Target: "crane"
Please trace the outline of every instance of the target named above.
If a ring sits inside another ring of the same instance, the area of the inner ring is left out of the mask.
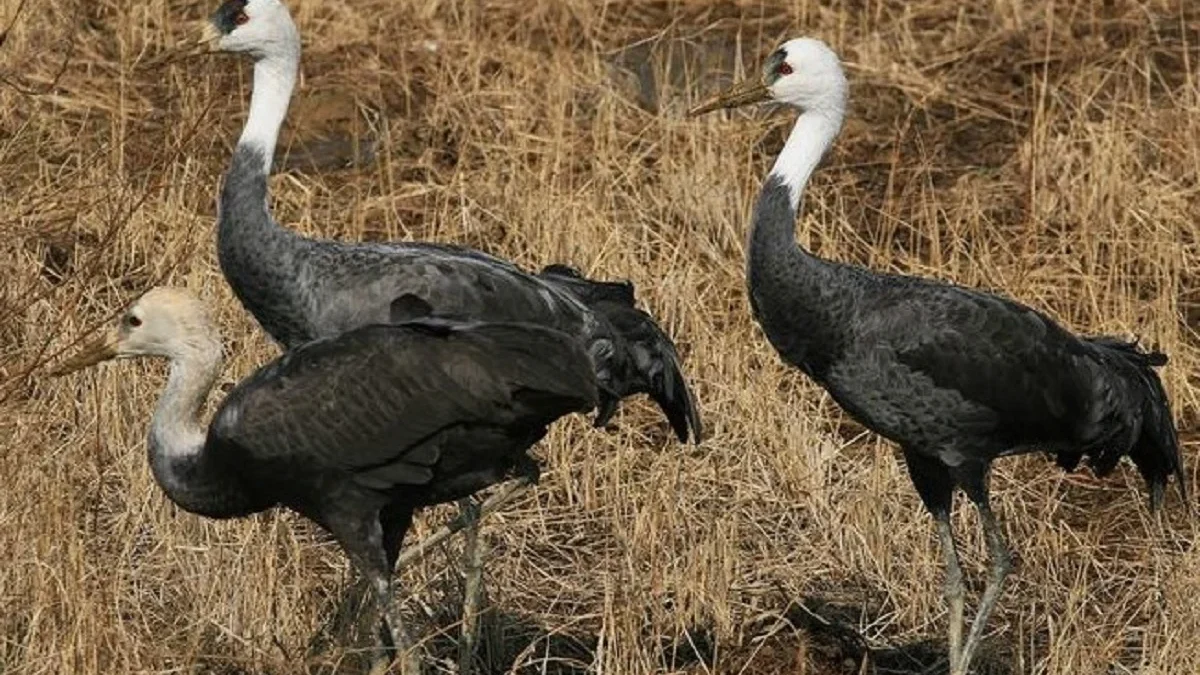
[[[622,398],[645,392],[662,408],[680,442],[698,441],[703,433],[698,408],[683,373],[674,344],[649,314],[637,309],[632,284],[589,280],[565,265],[552,265],[538,274],[531,274],[506,261],[469,248],[447,244],[419,242],[363,243],[306,238],[278,224],[269,212],[267,182],[278,137],[295,85],[301,54],[299,32],[286,6],[278,0],[226,0],[201,26],[200,49],[248,55],[255,61],[249,113],[222,183],[219,200],[217,243],[220,269],[243,305],[278,343],[287,348],[387,319],[399,310],[404,318],[434,317],[496,321],[533,322],[584,337],[600,390],[601,404],[594,419],[597,426],[608,423]],[[477,592],[465,597],[463,638],[471,652]],[[476,557],[469,544],[476,541],[473,511],[465,502],[461,506],[469,529],[467,558]],[[467,589],[479,589],[478,566],[468,565]]]
[[[426,319],[371,325],[300,345],[256,370],[228,393],[206,428],[197,417],[222,367],[221,337],[204,304],[187,290],[160,286],[143,295],[104,333],[54,370],[60,376],[111,358],[162,357],[169,359],[169,376],[150,423],[148,447],[153,476],[168,498],[183,510],[213,519],[240,518],[278,506],[292,509],[328,530],[370,585],[381,614],[380,656],[385,666],[392,651],[398,652],[406,675],[421,673],[421,664],[405,629],[393,591],[392,575],[415,509],[461,499],[516,474],[536,481],[540,467],[526,451],[546,434],[548,424],[569,413],[590,411],[599,403],[595,378],[578,337],[542,326],[509,322],[460,322]]]
[[[836,53],[818,39],[800,38],[786,41],[766,58],[761,79],[742,82],[688,112],[692,115],[773,100],[801,111],[756,200],[748,242],[747,285],[753,315],[780,356],[825,389],[846,412],[872,431],[899,444],[918,495],[935,520],[946,567],[946,597],[950,609],[949,654],[951,675],[965,675],[1012,564],[1000,523],[989,504],[988,477],[991,464],[998,457],[1043,450],[1055,455],[1059,466],[1072,471],[1085,456],[1097,475],[1107,474],[1127,455],[1149,485],[1151,508],[1159,508],[1170,475],[1187,502],[1182,462],[1167,397],[1154,367],[1165,365],[1167,356],[1112,337],[1077,337],[1039,311],[1000,296],[928,278],[884,273],[820,258],[796,244],[795,221],[807,181],[841,130],[846,108],[848,82]],[[989,551],[990,571],[976,616],[963,643],[964,587],[949,514],[956,490],[961,488],[978,509]]]

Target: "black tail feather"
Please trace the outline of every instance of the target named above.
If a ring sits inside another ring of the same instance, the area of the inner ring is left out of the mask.
[[[551,265],[540,271],[539,277],[569,290],[606,324],[608,344],[598,349],[605,361],[605,378],[611,392],[601,394],[601,407],[596,419],[597,426],[606,423],[616,410],[617,399],[638,393],[648,394],[663,411],[680,442],[700,442],[703,432],[697,404],[684,375],[674,344],[649,314],[636,308],[633,286],[628,282],[605,282],[589,280],[572,268],[564,265]]]
[[[618,409],[619,399],[615,396],[601,393],[600,402],[593,424],[594,427],[602,427],[608,424],[612,417]]]
[[[1167,364],[1167,356],[1161,352],[1141,350],[1136,341],[1129,342],[1109,337],[1094,337],[1087,341],[1101,348],[1108,361],[1129,378],[1140,402],[1140,406],[1135,412],[1140,419],[1140,429],[1127,453],[1145,480],[1150,491],[1150,508],[1156,511],[1161,507],[1169,477],[1174,476],[1178,492],[1190,512],[1191,507],[1188,497],[1183,463],[1168,399],[1160,378],[1154,368]]]
[[[1143,409],[1144,420],[1142,433],[1133,452],[1137,464],[1137,457],[1149,457],[1154,459],[1144,468],[1138,465],[1143,477],[1151,486],[1151,508],[1156,510],[1162,505],[1167,474],[1173,475],[1179,495],[1190,511],[1191,507],[1187,491],[1183,462],[1180,454],[1176,428],[1173,421],[1166,392],[1158,375],[1147,367],[1144,371],[1144,379],[1148,393]],[[1166,364],[1166,356],[1157,352],[1150,355],[1160,358],[1146,361],[1149,366]]]
[[[611,319],[618,325],[626,320],[625,338],[630,342],[636,368],[647,382],[646,391],[664,412],[680,442],[687,442],[690,437],[695,444],[701,441],[703,432],[697,404],[684,375],[674,344],[662,331],[649,315],[631,307],[622,319]],[[634,386],[630,393],[640,391],[641,387]]]

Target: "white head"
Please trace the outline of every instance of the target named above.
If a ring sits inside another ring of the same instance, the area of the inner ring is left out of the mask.
[[[143,295],[111,326],[99,337],[83,348],[54,371],[56,375],[66,374],[105,360],[143,356],[157,356],[177,360],[201,359],[207,362],[219,361],[221,353],[220,334],[205,305],[187,290],[159,286]]]
[[[797,38],[785,42],[766,59],[760,81],[748,81],[739,83],[705,103],[691,110],[689,114],[696,115],[716,109],[738,107],[766,100],[780,102],[806,111],[834,113],[839,118],[844,113],[848,89],[846,77],[836,53],[822,41],[812,38]]]
[[[821,110],[831,108],[844,111],[848,87],[844,72],[836,53],[822,41],[811,38],[796,38],[788,41],[769,56],[763,67],[763,81],[767,84],[772,99],[806,110]]]
[[[287,8],[280,0],[226,0],[209,18],[202,27],[201,41],[214,51],[250,54],[254,59],[263,59],[277,54],[290,55],[299,52],[300,44],[299,34]]]

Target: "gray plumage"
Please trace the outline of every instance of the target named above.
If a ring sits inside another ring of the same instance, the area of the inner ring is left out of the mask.
[[[821,157],[840,131],[845,109],[846,81],[836,54],[818,40],[799,39],[788,42],[767,59],[761,82],[739,85],[693,112],[775,99],[803,111],[756,199],[748,248],[747,281],[753,315],[780,356],[822,386],[841,407],[866,427],[901,445],[909,473],[923,502],[936,519],[947,568],[947,596],[951,611],[949,645],[951,675],[965,675],[1011,564],[1001,527],[989,504],[987,485],[991,463],[998,457],[1035,451],[1048,451],[1068,470],[1085,458],[1100,476],[1112,471],[1122,457],[1130,457],[1149,486],[1151,507],[1158,508],[1171,475],[1186,503],[1184,470],[1166,394],[1154,367],[1165,365],[1167,356],[1112,337],[1076,337],[1042,313],[1000,296],[931,279],[884,273],[822,259],[796,244],[795,221],[803,189]],[[963,643],[963,583],[949,517],[954,494],[960,487],[979,509],[991,559],[990,577],[970,632]]]
[[[277,0],[226,0],[206,22],[212,49],[251,55],[255,62],[250,111],[223,181],[219,199],[217,244],[220,267],[238,298],[268,333],[287,349],[398,315],[402,318],[435,317],[489,321],[519,321],[550,327],[575,335],[585,343],[604,400],[600,421],[606,420],[619,399],[638,393],[649,393],[666,412],[680,441],[699,440],[702,432],[695,400],[688,388],[673,344],[649,315],[636,309],[632,293],[619,302],[587,303],[575,294],[581,291],[592,293],[606,284],[563,274],[532,275],[505,261],[465,247],[426,243],[358,243],[304,238],[280,226],[269,213],[267,179],[277,138],[295,83],[300,57],[299,34],[286,7]]]
[[[209,44],[216,50],[248,54],[254,59],[254,87],[248,116],[222,184],[219,198],[217,244],[220,267],[236,296],[267,332],[288,350],[373,323],[425,319],[522,322],[561,331],[580,341],[582,363],[548,363],[565,370],[585,366],[593,373],[600,403],[596,424],[607,421],[621,398],[646,392],[664,409],[680,442],[699,441],[703,429],[673,344],[649,315],[636,309],[631,292],[625,302],[589,303],[575,296],[571,289],[602,287],[603,283],[578,278],[562,284],[556,275],[534,276],[505,261],[463,247],[421,243],[355,243],[304,238],[280,226],[269,214],[267,180],[277,139],[296,80],[300,55],[300,37],[286,7],[277,0],[226,0],[207,22]],[[468,625],[469,610],[464,610],[463,668],[469,668],[473,632]],[[478,588],[478,566],[465,585]],[[478,595],[468,595],[465,605],[473,605]]]
[[[522,321],[550,327],[578,336],[586,345],[609,414],[619,399],[638,393],[648,393],[666,413],[680,441],[699,440],[702,430],[698,409],[686,381],[674,345],[649,315],[636,308],[632,291],[624,298],[603,297],[590,305],[578,295],[605,284],[562,273],[563,265],[536,277],[505,261],[465,247],[428,243],[356,243],[304,238],[278,225],[267,211],[267,189],[261,153],[252,146],[237,146],[224,180],[219,201],[218,255],[221,268],[238,298],[269,334],[287,348],[374,322],[411,318],[427,316],[488,321]]]
[[[243,476],[270,485],[279,502],[297,509],[341,537],[349,525],[338,520],[352,510],[356,528],[365,516],[400,504],[416,507],[453,501],[501,481],[514,470],[531,471],[534,465],[525,452],[543,436],[548,424],[566,413],[589,411],[596,403],[594,376],[582,364],[580,347],[571,336],[542,327],[517,324],[467,324],[428,320],[364,327],[298,347],[249,376],[229,394],[211,424],[207,443],[225,453],[242,455]]]
[[[1085,456],[1100,476],[1112,471],[1121,456],[1130,456],[1148,483],[1153,507],[1159,504],[1169,477],[1175,474],[1179,490],[1185,490],[1178,447],[1165,393],[1152,367],[1165,364],[1166,356],[1111,337],[1076,337],[1042,313],[1003,297],[930,279],[873,272],[859,267],[823,260],[794,245],[778,246],[782,228],[792,228],[795,216],[785,187],[773,176],[764,185],[754,216],[748,279],[753,314],[780,355],[825,387],[839,404],[868,427],[901,444],[907,455],[921,454],[947,468],[945,494],[936,498],[939,510],[946,509],[954,485],[981,491],[989,461],[1004,455],[1040,450],[1052,451],[1064,467],[1073,468]]]
[[[189,294],[172,289],[155,289],[139,300],[106,335],[60,368],[65,373],[113,357],[164,356],[171,360],[169,377],[152,422],[148,447],[153,474],[167,496],[182,509],[211,518],[238,518],[276,506],[291,508],[329,530],[372,586],[391,630],[384,637],[407,649],[407,640],[392,598],[391,574],[415,509],[462,498],[513,476],[537,479],[538,465],[526,451],[546,434],[547,426],[565,414],[593,410],[598,400],[595,378],[576,337],[534,324],[458,322],[430,319],[367,326],[295,347],[241,381],[224,399],[205,432],[196,417],[220,370],[221,348],[216,330],[202,305]]]

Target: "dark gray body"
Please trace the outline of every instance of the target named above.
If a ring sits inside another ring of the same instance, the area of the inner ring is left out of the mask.
[[[1099,475],[1111,470],[1123,454],[1132,459],[1150,485],[1153,504],[1158,504],[1169,476],[1174,474],[1183,490],[1182,464],[1166,396],[1153,366],[1166,363],[1163,354],[1141,352],[1136,345],[1105,337],[1078,338],[1039,312],[1002,297],[929,279],[881,273],[820,259],[794,245],[794,213],[786,186],[770,176],[756,204],[747,275],[754,315],[783,359],[808,374],[860,423],[901,445],[920,495],[935,513],[948,511],[954,487],[963,487],[976,502],[985,499],[987,468],[995,457],[1041,449],[1055,453],[1061,466],[1073,469],[1085,454]]]
[[[594,375],[575,336],[529,324],[459,324],[432,319],[393,325],[372,325],[297,347],[242,381],[219,406],[201,451],[179,456],[151,447],[152,470],[170,499],[186,510],[214,518],[239,517],[281,505],[297,511],[329,531],[372,586],[384,616],[382,644],[388,652],[404,643],[392,639],[403,622],[394,607],[391,577],[405,536],[418,507],[456,500],[513,476],[537,480],[539,467],[526,451],[544,435],[548,424],[570,412],[591,410],[599,403]]]
[[[586,303],[554,274],[534,276],[505,261],[467,248],[423,243],[357,243],[307,239],[276,224],[267,210],[267,188],[262,159],[254,148],[238,146],[222,187],[219,212],[218,251],[221,268],[239,299],[271,335],[289,350],[317,338],[329,337],[366,324],[430,316],[481,321],[519,321],[555,328],[580,338],[597,375],[606,420],[618,399],[636,393],[649,393],[663,407],[681,441],[700,437],[700,419],[671,341],[655,326],[652,318],[634,307],[631,289],[626,304],[611,302],[599,309]],[[620,333],[619,325],[652,324],[634,335]],[[590,287],[623,286],[576,278],[571,281]]]
[[[280,504],[303,514],[330,531],[369,577],[388,577],[415,508],[459,499],[517,474],[536,478],[537,465],[526,451],[544,435],[548,425],[563,415],[591,410],[597,403],[595,380],[577,341],[570,335],[542,327],[518,324],[469,324],[426,320],[393,325],[369,326],[295,348],[247,377],[224,400],[210,425],[203,452],[183,459],[152,451],[154,473],[174,502],[186,510],[214,518],[240,517]]]

